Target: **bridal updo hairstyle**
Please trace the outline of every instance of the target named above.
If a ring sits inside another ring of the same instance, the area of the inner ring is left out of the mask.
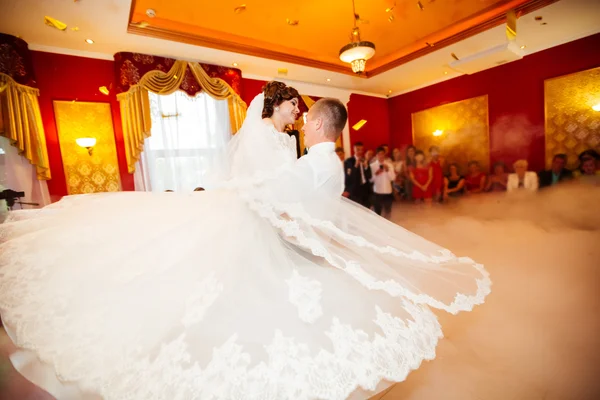
[[[268,118],[272,117],[275,108],[284,102],[295,98],[299,98],[299,94],[297,90],[292,87],[288,86],[282,82],[276,81],[270,81],[263,87],[264,99],[264,105],[262,113],[262,118]]]

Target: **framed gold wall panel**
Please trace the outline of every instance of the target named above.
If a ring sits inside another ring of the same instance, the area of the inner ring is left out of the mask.
[[[592,106],[600,105],[600,67],[546,80],[544,84],[545,119],[545,152],[546,168],[550,167],[554,154],[565,153],[568,157],[568,163],[567,167],[572,169],[578,167],[579,163],[577,157],[580,153],[588,149],[595,149],[600,152],[600,112],[592,110]]]
[[[462,174],[466,173],[467,164],[471,160],[477,160],[485,172],[489,169],[490,157],[488,108],[488,95],[477,97],[443,105],[413,113],[412,118],[412,124],[413,144],[427,155],[430,146],[435,145],[439,146],[442,154],[446,161],[446,166],[450,163],[458,163]],[[434,132],[439,130],[443,132],[440,136],[435,136]]]
[[[100,192],[113,192],[121,190],[121,186],[111,112],[109,103],[105,103],[70,101],[54,101],[54,109],[61,152],[67,186],[68,194],[78,194]],[[91,156],[85,148],[78,147],[75,140],[82,137],[93,137],[97,139]]]

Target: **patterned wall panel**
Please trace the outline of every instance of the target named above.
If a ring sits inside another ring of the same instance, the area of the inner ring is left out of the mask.
[[[429,146],[436,145],[440,147],[442,156],[446,159],[446,164],[457,163],[460,167],[461,173],[465,174],[468,161],[473,160],[478,161],[484,171],[488,171],[490,160],[489,127],[488,109],[488,96],[484,95],[412,113],[413,144],[428,155]],[[437,131],[443,132],[438,137],[433,133]]]
[[[568,154],[568,168],[576,168],[578,164],[577,155],[586,150],[592,148],[600,152],[600,112],[592,109],[596,105],[600,106],[600,67],[546,80],[544,84],[545,112],[545,157],[546,167],[549,168],[554,154],[563,153]]]
[[[105,103],[70,101],[54,101],[54,109],[64,170],[69,194],[76,194],[100,192],[113,192],[121,190],[121,186],[111,112],[110,103]],[[79,147],[76,143],[76,139],[83,137],[93,137],[98,140],[90,156],[86,149]]]

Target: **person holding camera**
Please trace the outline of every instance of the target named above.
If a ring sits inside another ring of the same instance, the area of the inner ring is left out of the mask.
[[[373,184],[373,189],[374,195],[373,199],[374,207],[374,211],[378,214],[389,220],[391,217],[391,211],[393,200],[393,188],[392,183],[396,178],[396,174],[392,162],[386,158],[386,151],[384,147],[377,147],[375,161],[372,162],[370,166],[372,174],[371,181]]]

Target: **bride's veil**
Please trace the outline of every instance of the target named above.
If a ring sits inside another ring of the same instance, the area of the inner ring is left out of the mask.
[[[221,152],[216,162],[212,167],[209,176],[207,187],[209,188],[220,187],[234,179],[240,179],[249,178],[258,173],[266,168],[265,160],[268,160],[272,147],[269,142],[269,136],[264,134],[269,127],[262,121],[262,112],[264,105],[264,94],[260,93],[252,101],[248,107],[246,117],[239,131],[235,134],[227,145]]]

